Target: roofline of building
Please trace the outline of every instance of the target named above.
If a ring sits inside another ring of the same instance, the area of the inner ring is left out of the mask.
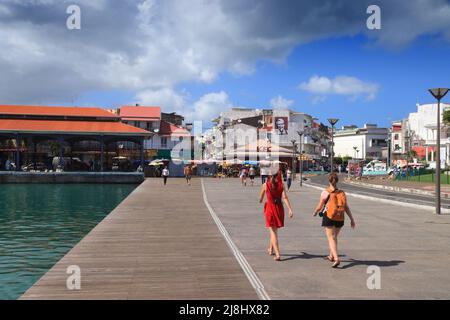
[[[72,135],[89,135],[100,136],[104,135],[111,136],[144,136],[142,137],[154,135],[155,134],[151,132],[109,132],[77,131],[50,131],[16,130],[4,130],[0,129],[0,133],[9,134],[38,134],[53,135],[57,134]]]

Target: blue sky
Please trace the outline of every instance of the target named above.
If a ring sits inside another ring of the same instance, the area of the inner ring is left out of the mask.
[[[178,90],[188,92],[190,100],[195,101],[209,92],[225,91],[233,105],[237,106],[261,108],[270,108],[270,100],[279,95],[293,102],[290,108],[297,111],[308,113],[324,121],[329,117],[341,118],[340,125],[354,124],[375,123],[381,126],[389,126],[392,121],[402,119],[415,110],[416,103],[430,103],[435,102],[426,89],[435,86],[450,86],[450,44],[440,41],[434,35],[423,36],[404,48],[396,49],[385,48],[371,43],[365,36],[360,35],[353,37],[345,37],[326,39],[298,46],[289,55],[286,61],[278,63],[266,61],[257,61],[254,73],[247,75],[234,75],[229,72],[222,72],[214,82],[207,84],[196,81],[184,83],[177,86]],[[380,86],[375,98],[369,101],[363,96],[353,99],[349,96],[327,95],[323,102],[313,103],[314,94],[299,90],[299,84],[308,80],[313,74],[333,78],[339,75],[351,76],[362,80],[376,83]],[[114,106],[135,102],[133,92],[119,91],[108,91],[104,92],[90,92],[85,97],[75,100],[75,104],[93,103],[97,105],[110,105]]]
[[[313,115],[324,121],[329,117],[339,117],[342,125],[372,123],[387,127],[392,120],[402,119],[415,110],[415,104],[434,102],[426,89],[436,86],[450,87],[450,0],[377,0],[381,14],[381,30],[369,30],[366,25],[368,5],[374,4],[372,0],[190,0],[101,0],[40,0],[0,1],[0,104],[66,105],[95,106],[114,108],[124,104],[158,105],[168,112],[178,112],[190,120],[204,120],[208,123],[222,111],[233,106],[261,108],[286,107]],[[69,29],[66,22],[71,16],[66,11],[69,5],[79,5],[81,29]]]

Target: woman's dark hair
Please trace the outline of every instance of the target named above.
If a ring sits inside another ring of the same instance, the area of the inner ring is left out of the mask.
[[[271,177],[271,181],[272,187],[274,190],[276,187],[278,177],[278,173],[275,173],[277,174],[273,174]]]
[[[328,178],[329,182],[333,185],[337,185],[337,184],[339,180],[338,176],[337,174],[333,172],[334,173],[329,174]]]

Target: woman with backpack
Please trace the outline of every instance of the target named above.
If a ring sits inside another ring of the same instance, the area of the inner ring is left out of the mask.
[[[345,213],[349,216],[351,223],[351,227],[355,229],[355,222],[350,209],[348,205],[345,193],[337,187],[338,180],[338,175],[335,173],[331,173],[328,178],[329,182],[329,186],[321,194],[319,203],[315,210],[314,217],[320,212],[323,217],[322,221],[322,225],[325,229],[326,234],[329,246],[329,254],[326,258],[333,263],[332,267],[337,268],[340,264],[337,245],[338,243],[338,236],[344,224]]]
[[[270,233],[270,238],[268,251],[269,255],[275,254],[274,261],[281,261],[280,252],[278,242],[278,229],[284,227],[284,213],[283,200],[289,211],[289,218],[293,217],[292,209],[288,198],[285,191],[281,171],[278,172],[278,173],[269,177],[267,181],[263,185],[260,195],[259,202],[262,203],[265,194],[267,196],[267,200],[264,206],[264,210],[266,225]]]

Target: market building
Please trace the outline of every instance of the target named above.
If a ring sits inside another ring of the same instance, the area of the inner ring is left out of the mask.
[[[0,170],[22,170],[22,166],[30,166],[30,170],[40,166],[39,170],[53,170],[57,169],[79,171],[107,171],[112,170],[114,159],[121,157],[121,146],[125,143],[132,144],[134,152],[127,170],[134,170],[133,166],[144,165],[144,141],[154,134],[149,131],[122,123],[119,116],[101,108],[91,107],[65,107],[43,106],[7,105],[0,105]]]

